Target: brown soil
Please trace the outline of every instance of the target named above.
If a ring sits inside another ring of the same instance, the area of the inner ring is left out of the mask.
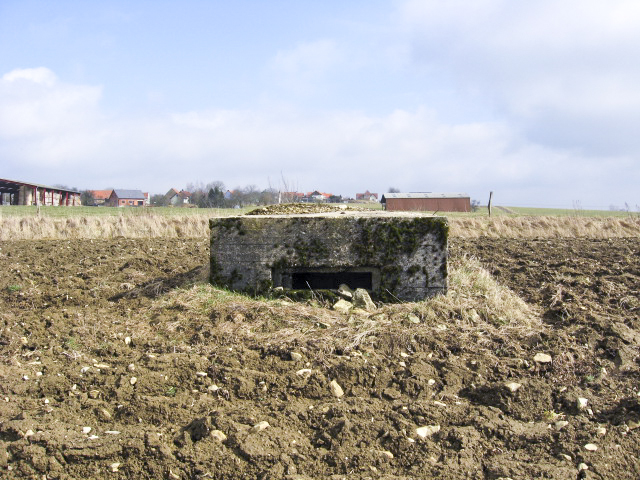
[[[509,338],[491,338],[491,350],[463,340],[457,329],[425,324],[402,326],[348,351],[328,350],[317,342],[254,342],[219,328],[223,321],[234,324],[237,332],[255,327],[262,316],[274,321],[288,310],[264,303],[238,303],[234,311],[213,304],[200,311],[181,301],[166,301],[178,289],[206,279],[207,240],[121,239],[107,240],[19,241],[0,244],[0,476],[4,478],[188,478],[393,479],[410,478],[487,479],[555,478],[640,479],[640,319],[640,241],[636,239],[593,240],[585,239],[535,240],[500,239],[452,240],[451,256],[475,255],[497,279],[542,311],[547,328],[519,345],[509,345]],[[440,426],[440,430],[423,439],[416,434],[417,426]],[[341,398],[333,396],[328,383],[335,379],[345,392]],[[536,363],[533,358],[539,351],[553,356],[552,363]],[[346,318],[328,327],[327,335],[349,325]],[[504,386],[511,381],[523,385],[513,393]],[[578,397],[589,400],[585,408],[578,408]],[[560,419],[569,423],[559,430],[554,423]],[[228,437],[220,442],[215,431],[221,431]],[[587,444],[597,444],[595,452],[584,449]],[[252,426],[268,421],[264,431]]]

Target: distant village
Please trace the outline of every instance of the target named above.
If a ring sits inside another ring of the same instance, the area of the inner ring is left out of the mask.
[[[120,189],[106,190],[90,190],[81,193],[81,200],[83,205],[115,207],[122,206],[161,206],[195,208],[236,208],[253,205],[265,205],[277,203],[341,203],[355,200],[330,193],[315,191],[306,193],[298,192],[282,192],[270,190],[259,191],[250,189],[227,190],[223,191],[216,187],[203,190],[197,188],[193,191],[179,190],[172,188],[164,194],[149,196],[149,193],[138,190],[124,190]],[[367,192],[356,195],[355,201],[361,201],[374,202],[378,201],[378,194]]]
[[[380,202],[387,211],[452,211],[467,212],[471,211],[471,201],[469,195],[462,193],[413,192],[405,193],[395,191],[381,195],[368,191],[358,193],[352,198],[316,190],[311,192],[281,191],[274,189],[259,190],[254,187],[238,188],[234,190],[225,189],[221,181],[199,186],[186,186],[190,190],[171,188],[165,193],[152,195],[141,190],[123,189],[86,190],[82,192],[62,186],[50,186],[6,179],[0,179],[0,205],[82,206],[109,207],[153,207],[200,208],[238,208],[255,205],[264,205],[284,203],[369,203]]]

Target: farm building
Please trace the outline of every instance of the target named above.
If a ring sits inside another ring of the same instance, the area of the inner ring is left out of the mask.
[[[114,190],[108,189],[110,190],[89,190],[88,192],[92,194],[93,200],[93,205],[98,206],[104,206],[108,201],[113,191]]]
[[[0,179],[0,205],[32,205],[55,206],[77,206],[81,205],[80,192],[60,187],[42,185],[38,184],[4,179]]]
[[[357,200],[364,201],[369,201],[373,202],[378,201],[378,194],[376,193],[372,193],[367,190],[363,193],[356,193],[356,195],[355,199]]]
[[[191,201],[192,194],[189,192],[184,190],[178,191],[174,188],[171,188],[165,196],[170,204],[176,206],[178,205],[189,204]]]
[[[123,207],[127,206],[140,207],[144,206],[147,202],[148,195],[139,190],[134,190],[114,189],[111,194],[107,203],[109,206],[118,207]]]
[[[471,208],[469,195],[465,193],[429,193],[387,193],[382,196],[381,202],[385,210],[392,211],[417,211],[450,212],[470,212]]]
[[[309,192],[305,196],[301,198],[301,202],[312,203],[312,202],[323,203],[328,202],[332,194],[320,192],[316,190],[317,191]]]

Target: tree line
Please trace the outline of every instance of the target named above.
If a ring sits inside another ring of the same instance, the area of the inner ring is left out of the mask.
[[[250,185],[243,187],[237,187],[232,190],[228,190],[223,182],[219,181],[215,181],[205,184],[202,182],[191,182],[187,184],[184,190],[191,194],[189,204],[202,208],[229,208],[242,207],[250,205],[266,205],[278,203],[279,191],[273,188],[261,190],[255,185]],[[151,197],[151,204],[155,206],[165,206],[170,205],[170,200],[168,194],[158,194]]]

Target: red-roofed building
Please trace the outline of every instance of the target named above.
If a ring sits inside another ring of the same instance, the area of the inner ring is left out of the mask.
[[[332,193],[325,193],[317,191],[309,192],[305,195],[307,196],[302,197],[301,201],[310,203],[311,202],[320,202],[318,203],[328,202],[330,197],[332,197]]]
[[[184,190],[178,191],[174,188],[171,188],[165,196],[170,204],[175,206],[187,204],[191,203],[191,199],[192,195],[191,193]]]
[[[112,193],[112,188],[107,190],[87,190],[93,198],[93,205],[98,206],[104,206],[108,201]]]
[[[373,202],[378,201],[378,194],[376,193],[372,193],[367,190],[363,193],[356,193],[356,200],[365,201],[369,201]]]

